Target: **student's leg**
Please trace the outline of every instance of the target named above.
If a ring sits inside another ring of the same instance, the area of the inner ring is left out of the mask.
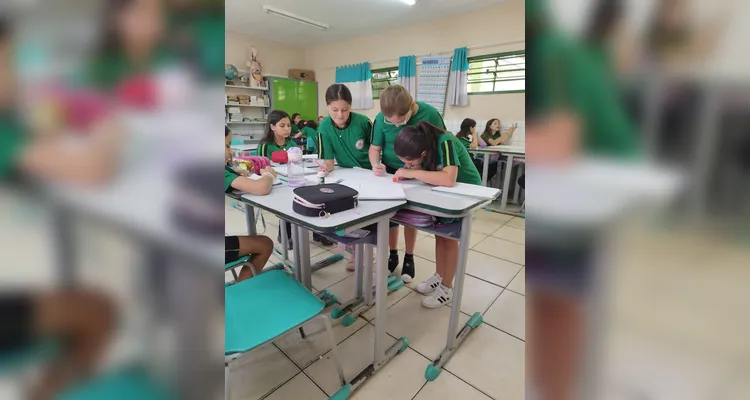
[[[417,234],[417,229],[412,227],[404,227],[404,232],[406,252],[402,269],[402,274],[401,279],[407,283],[411,282],[415,275],[414,250]]]
[[[458,251],[458,242],[456,241],[436,236],[436,272],[442,278],[440,282],[434,283],[435,277],[429,279],[421,284],[422,289],[427,289],[427,285],[431,285],[435,289],[431,292],[422,301],[422,305],[429,308],[436,308],[450,303],[452,299],[452,286],[455,273]],[[418,288],[420,292],[425,291]]]
[[[389,245],[390,253],[388,263],[389,272],[393,273],[397,267],[399,263],[398,254],[398,237],[400,228],[396,228],[389,231]]]
[[[239,255],[241,256],[252,255],[251,263],[256,273],[260,273],[267,262],[273,250],[273,242],[269,237],[258,235],[252,236],[244,236],[238,237],[239,245]],[[240,281],[251,278],[253,276],[253,272],[249,267],[245,266],[241,270],[238,277],[238,281]]]
[[[105,350],[115,325],[116,315],[115,305],[106,296],[93,292],[71,290],[57,293],[43,294],[29,298],[32,312],[31,323],[31,332],[34,337],[58,337],[64,340],[63,352],[59,358],[46,367],[39,383],[34,389],[31,399],[49,399],[66,387],[78,380],[87,378],[93,373]]]

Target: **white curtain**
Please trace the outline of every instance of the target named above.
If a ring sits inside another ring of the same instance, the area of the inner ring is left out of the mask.
[[[348,87],[352,94],[352,109],[356,110],[360,109],[370,109],[373,107],[372,90],[371,80],[372,76],[369,63],[365,62],[360,64],[340,67],[336,67],[336,83],[343,83]]]
[[[467,86],[468,82],[468,63],[467,50],[466,46],[461,48],[456,48],[454,51],[449,79],[448,94],[448,104],[454,106],[467,106],[468,104]]]

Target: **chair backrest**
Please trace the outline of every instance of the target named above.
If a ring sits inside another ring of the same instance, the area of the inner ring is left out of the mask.
[[[231,141],[231,145],[242,145],[244,144],[244,140],[242,139],[232,139]]]

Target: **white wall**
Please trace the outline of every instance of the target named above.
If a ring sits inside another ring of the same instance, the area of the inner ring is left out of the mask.
[[[406,55],[447,52],[444,55],[451,55],[454,48],[465,46],[479,46],[494,43],[521,41],[525,38],[525,4],[523,0],[509,0],[500,4],[469,13],[451,16],[444,19],[356,38],[347,41],[318,46],[306,50],[307,67],[314,70],[319,84],[319,109],[321,115],[326,115],[324,94],[327,87],[335,81],[335,66],[370,61],[373,69],[398,66],[398,57]],[[445,115],[446,122],[470,117],[479,120],[498,118],[504,121],[523,120],[525,115],[525,93],[513,94],[469,95],[469,107],[446,106]],[[523,44],[496,46],[469,51],[469,56],[495,53],[523,49]],[[379,113],[379,105],[376,99],[373,109],[358,111],[372,117]],[[384,62],[371,63],[379,60],[391,60]]]
[[[239,69],[248,69],[245,64],[251,57],[251,49],[254,45],[258,51],[258,59],[262,65],[262,71],[264,75],[272,74],[275,75],[288,76],[288,69],[304,68],[305,64],[305,53],[304,48],[280,43],[257,37],[249,36],[229,31],[225,33],[225,62],[234,65]]]

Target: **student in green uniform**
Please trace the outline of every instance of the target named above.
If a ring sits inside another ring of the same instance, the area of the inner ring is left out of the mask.
[[[475,132],[476,121],[470,118],[465,118],[460,125],[460,130],[456,135],[456,137],[467,150],[480,148],[486,146],[486,142]],[[484,161],[484,156],[480,154],[471,154],[474,164],[478,171],[483,171]],[[494,177],[497,172],[497,161],[489,161],[487,181],[489,181]]]
[[[274,152],[286,150],[293,147],[298,147],[296,143],[290,138],[292,122],[289,116],[286,112],[279,110],[274,110],[267,116],[266,130],[264,135],[259,144],[257,151],[258,155],[271,159]]]
[[[225,236],[225,263],[230,263],[244,256],[252,255],[251,263],[255,271],[251,271],[249,267],[244,266],[238,276],[238,281],[248,279],[261,271],[272,254],[274,244],[272,239],[261,235],[250,235],[246,236]],[[271,190],[276,174],[272,167],[264,168],[259,179],[252,179],[241,176],[228,166],[231,162],[232,154],[231,146],[232,136],[231,130],[225,125],[225,156],[224,181],[225,193],[234,190],[238,190],[256,195],[267,195]]]
[[[271,159],[274,152],[287,150],[294,147],[299,147],[290,137],[292,123],[289,116],[286,112],[279,110],[274,110],[268,115],[265,135],[261,140],[257,149],[258,155]],[[330,246],[335,243],[318,234],[313,234],[313,240],[320,243],[325,246]],[[287,235],[291,239],[291,225],[287,222]],[[290,239],[289,246],[293,246],[292,242]]]
[[[325,118],[324,116],[319,116],[318,121],[318,125],[320,125]]]
[[[549,17],[545,0],[526,0],[526,29],[527,51],[526,100],[527,120],[526,137],[527,159],[534,164],[545,164],[565,163],[579,156],[578,150],[599,156],[630,157],[638,153],[637,140],[620,102],[617,88],[600,59],[592,55],[589,48],[564,36]],[[528,333],[529,365],[529,381],[538,398],[552,398],[566,400],[577,398],[577,388],[582,380],[580,376],[586,320],[585,301],[592,288],[596,247],[593,238],[580,237],[578,241],[567,240],[563,243],[528,241],[526,245],[527,319],[533,329]],[[529,185],[533,187],[533,173]]]
[[[108,347],[116,324],[117,308],[108,295],[82,287],[71,287],[60,290],[52,289],[30,290],[24,289],[0,291],[0,360],[49,338],[59,338],[62,347],[56,357],[42,367],[41,374],[28,393],[23,393],[20,397],[36,399],[55,398],[65,388],[92,376]],[[37,136],[29,133],[16,108],[17,97],[10,23],[0,16],[0,184],[4,184],[14,176],[48,180],[71,185],[92,187],[109,182],[116,169],[118,153],[122,146],[118,131],[111,129],[114,125],[106,121],[93,125],[96,132],[77,146],[70,146],[68,142],[55,136]],[[2,261],[2,268],[21,268]],[[38,243],[43,247],[50,243]]]
[[[338,163],[338,167],[349,168],[357,167],[371,169],[371,166],[368,153],[370,145],[370,137],[372,129],[372,124],[367,116],[351,111],[352,96],[350,90],[344,84],[333,84],[326,90],[325,97],[330,117],[324,119],[319,128],[320,136],[320,145],[318,149],[319,159],[324,160],[324,165],[327,171],[332,171],[334,167],[334,160]]]
[[[414,126],[421,121],[426,121],[444,130],[445,125],[439,112],[433,107],[423,102],[415,101],[406,89],[400,85],[394,85],[384,89],[380,95],[380,106],[381,110],[376,116],[374,122],[369,157],[373,172],[377,175],[381,175],[385,172],[392,174],[404,165],[396,155],[393,148],[396,137],[405,126]],[[413,254],[416,241],[416,228],[404,227],[404,234],[406,251],[401,277],[404,282],[411,282],[414,276],[415,268]],[[389,269],[392,273],[398,265],[398,230],[392,230],[390,234],[390,246]]]
[[[510,127],[505,132],[501,132],[501,123],[499,119],[493,118],[488,121],[484,131],[480,137],[490,146],[501,145],[505,145],[509,143],[512,136],[518,126],[517,123]]]
[[[302,126],[301,130],[302,138],[304,138],[303,142],[307,150],[306,153],[311,153],[317,150],[319,139],[318,124],[312,120],[302,121],[300,125]]]
[[[291,126],[291,133],[294,138],[298,133],[300,133],[301,128],[299,126],[300,122],[302,122],[302,119],[300,114],[298,113],[294,113],[291,118],[292,125]]]
[[[404,163],[404,168],[396,170],[395,177],[399,179],[416,179],[432,185],[452,187],[457,182],[477,185],[481,185],[481,178],[467,150],[454,135],[425,121],[421,121],[414,127],[405,127],[397,136],[394,145],[394,150],[399,159]],[[435,250],[436,254],[436,274],[417,285],[416,290],[426,296],[422,301],[422,305],[429,308],[435,308],[451,303],[453,280],[458,259],[458,241],[436,236]]]
[[[165,31],[167,22],[163,4],[153,0],[109,0],[105,14],[106,22],[98,52],[85,70],[83,80],[88,84],[100,89],[112,89],[119,83],[129,78],[150,72],[154,69],[174,62],[175,58],[165,47]]]

